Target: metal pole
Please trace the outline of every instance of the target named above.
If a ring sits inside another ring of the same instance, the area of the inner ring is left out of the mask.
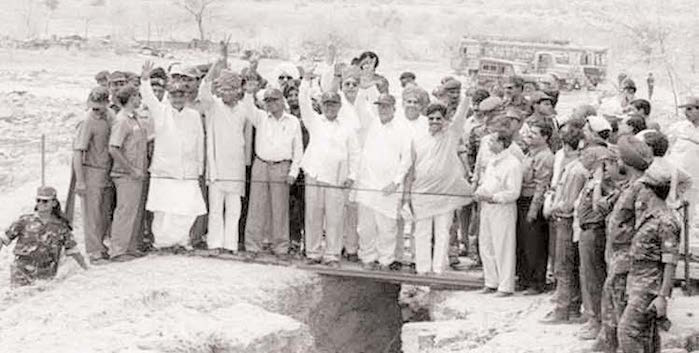
[[[684,235],[684,279],[685,291],[687,294],[691,294],[690,275],[690,268],[689,264],[690,258],[690,247],[689,242],[690,238],[689,235],[690,231],[689,226],[689,220],[690,204],[688,201],[684,201],[683,205],[684,211],[683,219]]]
[[[45,136],[43,133],[41,136],[41,186],[45,186]]]

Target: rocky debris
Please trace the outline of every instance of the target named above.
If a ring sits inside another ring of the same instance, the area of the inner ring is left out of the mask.
[[[580,341],[575,335],[580,328],[580,324],[558,325],[547,325],[539,322],[553,306],[550,301],[551,295],[543,295],[528,297],[517,295],[507,298],[499,298],[474,292],[459,292],[433,291],[431,295],[429,307],[432,322],[405,323],[402,334],[403,353],[427,352],[436,353],[461,351],[476,352],[508,352],[571,353],[590,352],[591,341]],[[696,297],[685,297],[678,290],[670,304],[669,317],[673,324],[669,332],[661,332],[663,352],[675,349],[680,353],[698,349],[695,345],[699,338],[699,327],[696,320],[699,310],[696,306]]]

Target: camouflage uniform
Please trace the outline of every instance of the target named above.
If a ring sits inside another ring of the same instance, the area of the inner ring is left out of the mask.
[[[608,273],[604,284],[601,305],[602,327],[599,338],[609,352],[615,352],[618,346],[617,335],[617,329],[618,321],[626,306],[628,298],[626,291],[627,278],[632,262],[629,251],[634,233],[636,215],[646,212],[648,201],[655,197],[652,191],[639,181],[636,181],[625,185],[609,217],[607,227],[607,235],[606,254],[608,266]]]
[[[680,226],[669,208],[661,198],[656,197],[648,201],[647,211],[637,215],[637,230],[634,234],[630,250],[631,265],[627,281],[628,302],[619,321],[618,328],[618,339],[623,352],[654,352],[659,351],[660,339],[656,330],[651,330],[656,318],[656,313],[646,309],[659,294],[663,280],[665,264],[676,264],[679,256]]]
[[[35,214],[28,214],[20,217],[18,221],[14,222],[0,239],[4,245],[9,245],[12,240],[17,239],[14,251],[15,259],[11,267],[11,285],[19,286],[32,284],[37,279],[50,279],[56,275],[61,253],[65,247],[66,254],[79,253],[71,233],[71,229],[64,221],[54,218],[46,222],[42,220]]]

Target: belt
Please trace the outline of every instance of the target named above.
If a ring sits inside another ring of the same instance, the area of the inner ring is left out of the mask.
[[[581,224],[580,227],[583,230],[588,230],[596,228],[600,228],[604,229],[605,227],[605,223],[601,222],[603,223],[591,223]]]
[[[257,159],[262,162],[267,164],[274,165],[283,163],[287,162],[291,162],[292,161],[288,159],[277,161],[268,161],[261,158],[257,156],[256,155],[256,159]]]

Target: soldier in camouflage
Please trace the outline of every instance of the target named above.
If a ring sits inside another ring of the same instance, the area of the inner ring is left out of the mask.
[[[628,302],[619,321],[617,335],[622,352],[660,352],[660,338],[656,327],[658,320],[664,319],[667,311],[667,302],[672,290],[674,274],[679,255],[680,226],[672,211],[665,202],[670,189],[670,182],[672,178],[672,171],[653,163],[640,180],[657,195],[648,201],[646,210],[636,213],[636,229],[630,248],[631,265],[627,280],[626,292],[628,296]]]
[[[604,283],[601,304],[601,312],[602,326],[594,346],[595,350],[610,352],[616,352],[618,346],[617,337],[617,325],[627,303],[626,285],[627,277],[631,264],[629,250],[634,232],[636,214],[645,210],[649,201],[656,197],[652,190],[638,180],[653,161],[653,152],[649,146],[634,137],[624,135],[619,141],[618,146],[620,167],[626,177],[621,186],[621,192],[607,220],[606,258],[608,265],[608,272]]]
[[[56,190],[51,187],[39,187],[37,194],[37,202],[34,213],[22,216],[8,228],[4,235],[0,233],[0,250],[4,246],[9,245],[13,240],[17,240],[14,250],[15,259],[11,267],[11,283],[13,287],[33,284],[36,279],[51,279],[56,275],[58,268],[61,252],[65,249],[67,255],[72,257],[86,270],[87,266],[74,241],[69,222],[62,215],[60,205],[56,198]]]

